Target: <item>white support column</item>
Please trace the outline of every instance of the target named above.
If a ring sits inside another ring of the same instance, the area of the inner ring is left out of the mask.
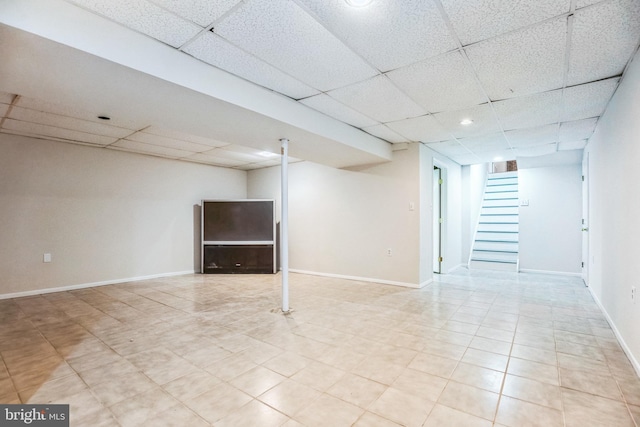
[[[282,311],[287,314],[290,310],[289,305],[288,268],[289,270],[288,261],[288,142],[287,138],[280,139],[281,145],[281,224],[280,228],[281,232],[281,259],[282,281]]]

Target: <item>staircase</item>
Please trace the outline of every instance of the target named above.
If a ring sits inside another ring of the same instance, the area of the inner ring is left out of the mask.
[[[499,270],[517,272],[519,268],[518,245],[518,213],[519,205],[517,172],[508,172],[491,174],[487,181],[477,229],[468,268],[475,269]]]

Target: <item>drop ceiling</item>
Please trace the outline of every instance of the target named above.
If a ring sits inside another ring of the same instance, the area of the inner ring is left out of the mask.
[[[392,151],[408,142],[420,142],[463,165],[503,159],[552,155],[563,151],[582,150],[593,133],[640,42],[640,0],[373,0],[368,7],[352,8],[343,0],[29,0],[15,2],[0,0],[0,30],[14,45],[5,44],[0,72],[9,77],[0,82],[0,132],[17,134],[242,169],[252,169],[277,164],[278,137],[290,138],[292,161],[307,160],[342,167],[390,160]],[[107,123],[96,117],[102,114],[112,117]],[[90,84],[91,76],[102,80]]]

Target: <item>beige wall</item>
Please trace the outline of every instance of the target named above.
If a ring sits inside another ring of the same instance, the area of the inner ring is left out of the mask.
[[[394,152],[392,162],[353,170],[335,169],[308,162],[294,163],[289,166],[289,249],[290,253],[289,266],[293,270],[406,284],[418,286],[419,212],[419,184],[417,147]],[[249,171],[248,178],[248,196],[256,198],[275,198],[280,205],[280,167]],[[414,203],[415,210],[409,211],[410,202]],[[391,257],[386,253],[389,248],[393,251]]]
[[[141,277],[193,271],[197,266],[199,214],[194,208],[204,198],[246,198],[246,172],[43,140],[0,134],[0,296],[10,294]],[[52,253],[53,263],[43,263],[43,253]]]

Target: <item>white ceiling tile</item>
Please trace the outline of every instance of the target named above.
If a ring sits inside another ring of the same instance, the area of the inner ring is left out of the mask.
[[[426,146],[442,154],[449,156],[464,155],[468,155],[472,153],[467,148],[461,144],[456,140],[451,140],[447,141],[430,143],[427,143]]]
[[[588,119],[561,123],[560,127],[559,138],[559,142],[569,142],[579,140],[585,140],[590,138],[594,131],[597,123],[597,118]]]
[[[568,78],[568,84],[573,85],[620,75],[629,60],[638,47],[638,40],[640,36],[640,2],[636,0],[611,0],[577,11],[574,16],[573,33],[571,41],[571,51]]]
[[[619,78],[605,80],[566,88],[564,91],[564,97],[563,101],[564,111],[561,116],[561,121],[571,121],[601,116],[604,111],[617,87],[619,82]]]
[[[486,135],[468,138],[462,138],[458,140],[464,147],[477,154],[481,152],[501,150],[506,150],[510,149],[509,144],[502,133],[496,133],[494,134]]]
[[[187,1],[181,0],[150,0],[153,2],[181,16],[194,22],[203,27],[208,26],[239,3],[242,0],[191,0]]]
[[[188,151],[171,148],[129,140],[120,140],[110,146],[109,148],[118,148],[138,153],[147,154],[158,155],[171,158],[180,158],[188,156],[194,153]]]
[[[379,124],[378,122],[356,111],[325,94],[321,94],[298,101],[304,104],[329,116],[359,128]]]
[[[71,2],[107,17],[129,28],[150,36],[167,44],[174,47],[179,47],[197,34],[202,28],[185,19],[181,18],[158,6],[145,0],[68,0]]]
[[[397,86],[428,111],[433,113],[443,111],[461,109],[484,103],[488,101],[481,89],[472,71],[460,52],[456,51],[407,66],[387,73],[387,75]]]
[[[558,123],[533,128],[512,130],[505,132],[505,134],[509,142],[512,147],[520,147],[536,145],[541,145],[558,142]]]
[[[531,94],[537,92],[555,89],[562,87],[563,79],[567,24],[565,18],[553,20],[515,32],[507,34],[469,46],[465,49],[469,58],[489,96],[493,100],[497,100]]]
[[[505,130],[513,129],[528,128],[558,122],[560,118],[562,94],[562,90],[555,90],[531,95],[498,101],[493,103],[493,107],[498,115],[500,122]]]
[[[473,154],[459,154],[457,155],[447,155],[447,158],[448,157],[457,163],[461,165],[469,165],[481,163],[483,162],[477,155]]]
[[[30,98],[21,96],[16,103],[17,106],[27,108],[33,110],[56,114],[62,116],[71,117],[99,123],[106,123],[96,117],[107,112],[92,112],[83,110],[57,103],[53,101]],[[149,124],[132,120],[128,117],[123,117],[113,116],[110,114],[105,114],[112,119],[108,121],[109,125],[129,129],[141,129]]]
[[[516,150],[512,149],[507,149],[505,150],[499,150],[493,151],[479,152],[476,154],[480,161],[476,163],[487,163],[495,161],[501,161],[516,160]]]
[[[10,104],[12,103],[15,96],[15,95],[8,93],[0,91],[0,103],[6,104]]]
[[[597,3],[604,1],[602,0],[577,0],[576,3],[576,9],[578,9]]]
[[[6,119],[3,125],[3,129],[9,130],[18,133],[28,134],[34,136],[55,138],[59,140],[63,140],[69,142],[80,142],[97,145],[107,145],[115,142],[117,138],[91,134],[52,126],[15,120],[11,119]]]
[[[206,145],[210,147],[220,147],[224,146],[229,145],[229,143],[212,139],[185,133],[157,127],[158,126],[151,126],[144,129],[145,133],[162,136],[179,140],[191,142],[197,144]]]
[[[236,145],[229,145],[229,146],[218,148],[212,151],[207,152],[214,156],[240,161],[249,162],[253,162],[264,161],[265,157],[257,153],[261,152],[254,149]]]
[[[441,0],[444,8],[451,21],[454,28],[463,45],[465,45],[492,37],[554,17],[570,11],[570,0],[538,0],[534,1],[522,0]]]
[[[588,141],[586,140],[578,140],[576,141],[572,141],[560,142],[558,145],[558,150],[561,151],[573,150],[582,149],[586,147]]]
[[[59,128],[73,130],[90,134],[99,135],[115,138],[122,138],[132,133],[132,130],[109,125],[105,123],[99,123],[55,114],[28,109],[16,106],[15,105],[8,117],[21,121],[41,124]]]
[[[370,66],[319,23],[292,1],[249,0],[221,21],[215,28],[215,32],[237,46],[251,53],[313,87],[322,91],[330,90],[375,76],[378,72]]]
[[[500,127],[489,103],[474,107],[462,110],[445,112],[434,114],[433,116],[442,126],[446,130],[457,138],[478,136],[500,132]],[[461,124],[461,121],[466,119],[474,120],[472,124],[466,126]]]
[[[224,158],[215,156],[210,154],[200,153],[195,153],[197,154],[190,155],[181,159],[182,160],[212,165],[226,167],[233,167],[241,165],[247,162]]]
[[[381,122],[389,122],[424,115],[426,111],[398,89],[385,75],[379,75],[371,79],[338,89],[332,91],[327,94],[332,97],[361,113]]]
[[[455,49],[456,45],[442,16],[434,2],[422,0],[382,1],[375,1],[365,8],[353,8],[343,0],[298,0],[326,27],[348,45],[381,71],[387,71]]]
[[[201,152],[210,150],[211,146],[193,143],[193,142],[186,141],[164,136],[156,135],[144,132],[136,132],[135,134],[131,135],[126,138],[128,140],[146,143],[149,144],[193,152]]]
[[[533,157],[546,155],[554,153],[557,151],[557,143],[552,143],[548,144],[532,146],[520,147],[516,149],[517,156],[526,157]]]
[[[307,97],[318,93],[318,91],[256,57],[234,46],[217,35],[210,32],[206,32],[198,37],[184,48],[185,52],[203,61],[257,84],[296,99]]]
[[[427,115],[400,121],[385,123],[389,128],[411,141],[433,142],[449,140],[452,139],[452,134],[446,131],[431,115]]]
[[[391,143],[400,143],[409,142],[408,140],[400,135],[393,131],[385,125],[377,125],[363,128],[364,131],[368,133]]]

